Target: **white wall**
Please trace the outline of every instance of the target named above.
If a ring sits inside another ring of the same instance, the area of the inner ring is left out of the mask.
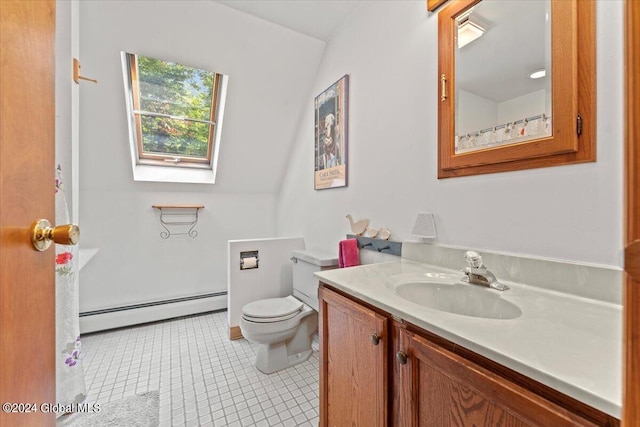
[[[460,178],[437,180],[437,15],[426,13],[424,1],[367,1],[327,46],[312,90],[308,97],[278,203],[278,234],[283,235],[303,235],[307,246],[331,248],[350,230],[344,214],[351,213],[355,219],[369,217],[373,225],[389,227],[395,240],[408,239],[417,212],[435,212],[439,243],[473,248],[618,266],[622,266],[622,202],[623,120],[622,65],[623,3],[619,1],[599,1],[597,5],[598,123],[597,127],[598,161],[594,163]],[[344,73],[350,74],[349,184],[348,188],[313,191],[313,98]]]
[[[533,92],[514,98],[504,101],[498,104],[498,117],[497,124],[507,123],[538,115],[551,110],[547,108],[547,92],[543,89]]]
[[[85,311],[227,290],[227,241],[233,239],[271,237],[276,234],[276,200],[302,104],[306,101],[324,46],[323,42],[249,16],[213,1],[80,1],[80,58],[84,75],[98,79],[99,84],[82,83],[80,97],[80,191],[83,246],[101,249],[82,272],[80,311]],[[132,182],[120,56],[122,50],[216,71],[230,76],[216,185]],[[151,204],[204,204],[196,230],[200,234],[194,239],[182,236],[161,240],[158,216]]]
[[[466,91],[462,90],[458,90],[457,117],[457,135],[463,135],[496,126],[535,116],[551,110],[547,108],[547,95],[544,89],[539,90],[498,103]]]
[[[501,124],[497,121],[498,113],[498,104],[493,101],[463,90],[459,90],[458,93],[456,128],[457,126],[457,135],[463,135],[478,131]]]

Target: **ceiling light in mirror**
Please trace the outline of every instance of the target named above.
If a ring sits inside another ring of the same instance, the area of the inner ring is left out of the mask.
[[[484,28],[468,19],[459,25],[458,30],[458,48],[461,48],[475,40],[484,34],[485,30]]]
[[[538,79],[546,76],[546,70],[544,69],[540,69],[531,73],[529,77],[532,79]]]

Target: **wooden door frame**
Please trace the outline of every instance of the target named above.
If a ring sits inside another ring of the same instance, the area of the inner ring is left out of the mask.
[[[640,175],[637,169],[640,163],[640,120],[640,53],[640,2],[636,0],[627,0],[625,15],[625,130],[626,137],[625,150],[626,171],[625,175],[626,197],[625,216],[625,273],[624,314],[624,392],[622,420],[624,426],[640,426],[640,420]]]

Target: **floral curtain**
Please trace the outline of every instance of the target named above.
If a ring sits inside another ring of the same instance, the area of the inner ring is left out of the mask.
[[[86,392],[82,362],[81,344],[79,326],[79,296],[77,270],[78,266],[78,253],[77,246],[68,246],[55,244],[56,256],[55,262],[56,276],[56,375],[56,403],[65,405],[82,402],[85,398]],[[61,169],[58,165],[56,172],[55,188],[56,224],[66,224],[70,222],[69,212],[61,176]]]

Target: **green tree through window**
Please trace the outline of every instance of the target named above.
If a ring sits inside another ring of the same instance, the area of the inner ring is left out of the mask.
[[[140,158],[178,162],[206,163],[210,161],[214,138],[219,78],[219,74],[170,62],[127,53],[129,62],[134,112],[138,142],[138,153]]]

